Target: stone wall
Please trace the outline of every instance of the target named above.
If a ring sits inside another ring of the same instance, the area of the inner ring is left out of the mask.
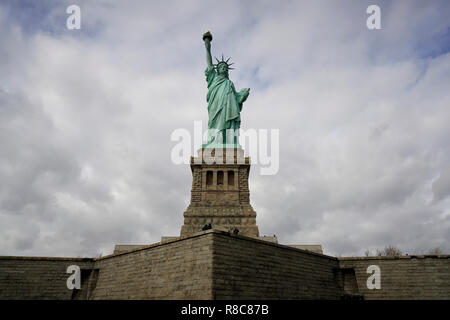
[[[211,279],[212,269],[212,235],[207,232],[177,240],[144,247],[128,253],[113,255],[96,259],[95,268],[99,270],[98,278],[91,299],[212,299],[212,283]]]
[[[370,257],[348,258],[339,258],[339,262],[340,268],[349,270],[353,269],[355,274],[358,292],[364,295],[364,298],[368,300],[389,299],[450,299],[450,255],[443,255],[441,256],[411,256],[389,257]],[[366,283],[368,278],[371,274],[366,273],[369,265],[376,265],[380,268],[381,278],[381,289],[368,289]]]
[[[94,259],[85,258],[56,258],[34,257],[0,257],[0,299],[77,299],[85,297],[85,291],[81,290],[68,290],[66,283],[70,274],[66,273],[67,267],[71,265],[78,265],[81,270],[82,280],[86,279],[92,268]]]
[[[235,237],[217,232],[214,236],[214,264],[213,275],[215,299],[340,299],[342,291],[336,278],[337,274],[338,262],[335,258],[277,244],[245,237]]]
[[[450,299],[450,256],[416,256],[398,257],[336,258],[245,236],[235,236],[221,230],[209,230],[185,237],[134,249],[128,252],[115,254],[97,259],[25,257],[0,257],[0,299],[283,299],[340,299],[344,293],[362,293],[365,299]],[[68,265],[79,265],[81,269],[81,290],[69,290],[66,286]],[[381,271],[381,289],[367,290],[366,281],[370,275],[366,272],[368,265],[378,265]]]

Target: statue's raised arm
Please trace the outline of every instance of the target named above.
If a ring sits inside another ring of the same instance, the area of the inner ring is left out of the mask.
[[[206,51],[206,56],[208,68],[213,66],[211,52],[211,46],[212,36],[210,32],[211,31],[206,31],[203,35],[203,39],[205,43]]]

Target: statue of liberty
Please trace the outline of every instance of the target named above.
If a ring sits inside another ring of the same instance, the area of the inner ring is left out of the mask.
[[[212,35],[208,30],[203,36],[206,49],[207,67],[205,71],[206,79],[208,87],[207,99],[208,105],[208,114],[209,118],[208,125],[208,142],[202,147],[211,148],[240,148],[238,141],[239,131],[241,119],[240,114],[243,104],[246,100],[249,94],[249,88],[242,89],[241,91],[237,92],[232,81],[229,78],[228,72],[231,68],[232,63],[228,64],[229,58],[225,61],[223,55],[220,61],[216,58],[217,64],[212,64],[211,47]]]

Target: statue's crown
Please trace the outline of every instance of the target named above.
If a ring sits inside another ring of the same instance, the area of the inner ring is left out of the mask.
[[[218,63],[212,65],[214,66],[216,70],[218,66],[218,65],[222,63],[225,63],[227,66],[229,70],[233,70],[234,68],[229,67],[235,63],[228,63],[228,61],[232,58],[230,57],[226,60],[224,60],[224,57],[222,53],[222,58],[223,59],[219,60],[215,57],[215,58],[217,62]]]

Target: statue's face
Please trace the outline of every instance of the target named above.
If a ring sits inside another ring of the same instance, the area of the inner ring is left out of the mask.
[[[228,65],[225,63],[219,63],[217,66],[217,70],[218,74],[227,75],[228,73]]]

